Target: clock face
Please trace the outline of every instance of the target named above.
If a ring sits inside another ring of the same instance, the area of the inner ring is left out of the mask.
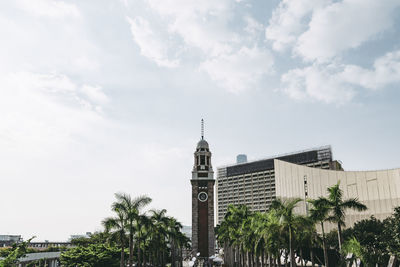
[[[202,202],[203,202],[207,201],[208,197],[208,196],[206,192],[200,192],[198,195],[198,199]]]

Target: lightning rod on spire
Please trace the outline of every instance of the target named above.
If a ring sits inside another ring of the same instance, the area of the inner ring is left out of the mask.
[[[204,121],[205,120],[201,119],[201,139],[204,139]]]

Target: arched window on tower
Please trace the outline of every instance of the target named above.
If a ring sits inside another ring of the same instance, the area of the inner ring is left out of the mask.
[[[200,165],[205,165],[205,155],[200,155]]]

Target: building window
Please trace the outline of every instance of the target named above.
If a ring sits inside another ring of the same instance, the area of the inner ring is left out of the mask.
[[[200,155],[200,165],[205,165],[205,155]]]

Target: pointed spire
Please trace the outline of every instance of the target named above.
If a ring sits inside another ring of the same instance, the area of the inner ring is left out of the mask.
[[[203,141],[204,137],[204,121],[205,120],[201,119],[201,138]]]

